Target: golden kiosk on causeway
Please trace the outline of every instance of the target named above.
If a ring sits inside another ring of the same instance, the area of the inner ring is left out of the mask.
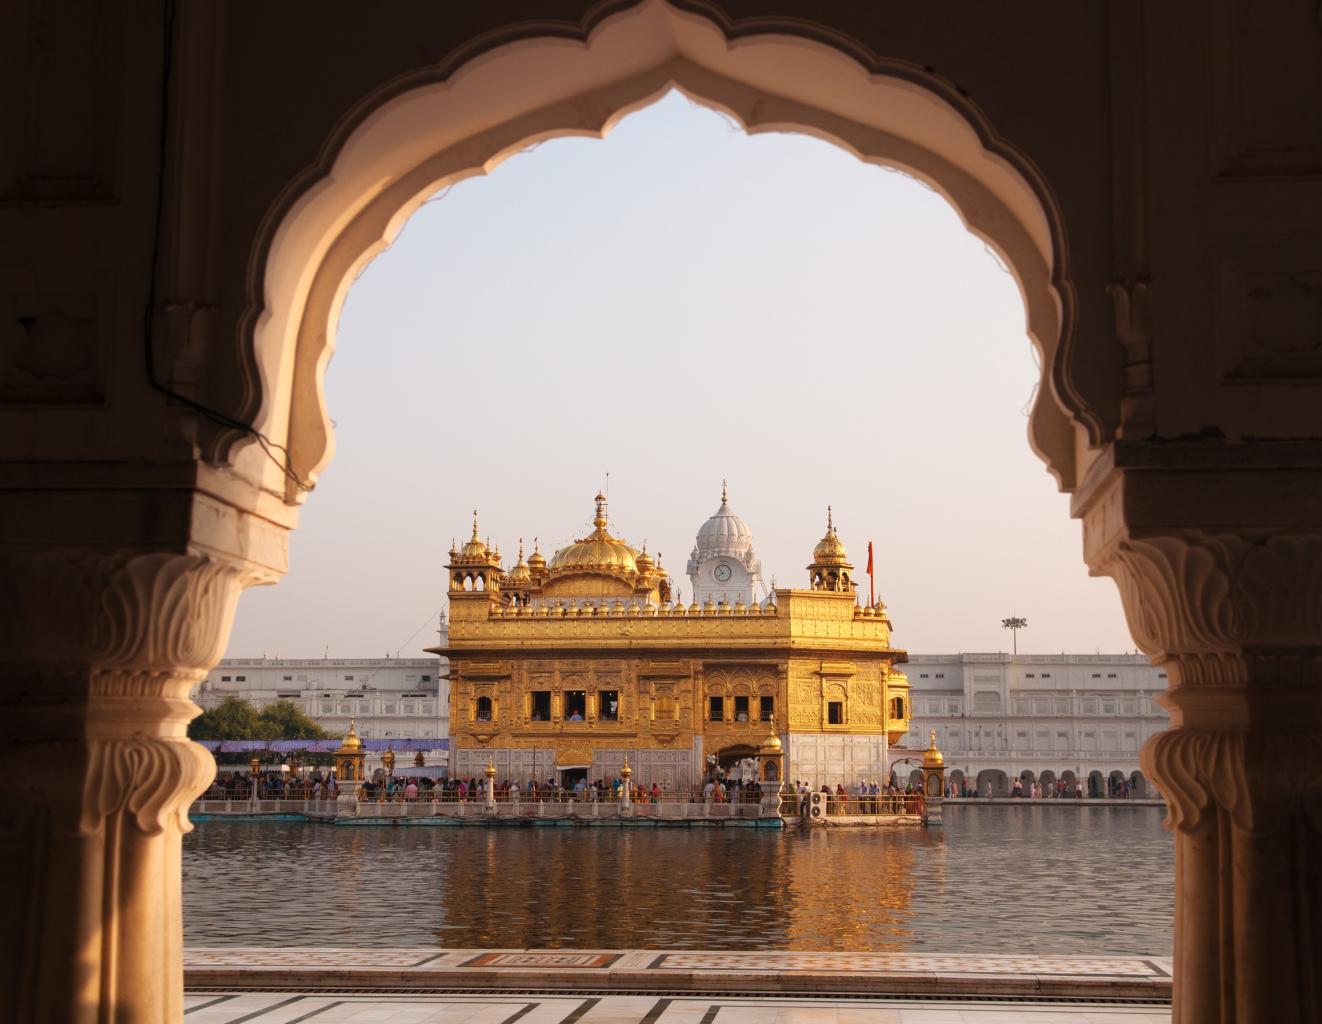
[[[671,576],[657,559],[610,534],[604,495],[598,494],[592,532],[545,558],[537,547],[525,560],[521,541],[516,565],[504,570],[499,549],[479,539],[476,512],[469,542],[448,552],[449,646],[431,649],[450,658],[452,773],[475,778],[492,762],[500,780],[556,779],[565,784],[616,778],[628,757],[637,784],[677,791],[701,784],[710,757],[726,768],[752,757],[774,736],[783,745],[783,778],[812,785],[888,780],[887,750],[909,729],[909,681],[894,667],[908,656],[891,645],[891,625],[884,603],[861,607],[848,557],[829,512],[826,532],[813,550],[806,589],[766,589],[762,601],[750,590],[696,599],[702,579],[718,586],[746,566],[761,572],[751,552],[751,533],[733,513],[723,492],[721,507],[700,533],[690,565],[695,601],[679,603]]]

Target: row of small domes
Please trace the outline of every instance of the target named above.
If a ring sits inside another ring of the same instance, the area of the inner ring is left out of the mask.
[[[546,572],[552,575],[562,575],[574,572],[603,572],[615,575],[668,575],[646,551],[634,548],[609,533],[604,494],[597,493],[593,533],[558,550],[548,564],[535,542],[534,551],[525,563],[521,541],[518,561],[507,576],[508,583],[526,583]],[[744,521],[728,510],[728,493],[723,485],[721,508],[700,529],[694,555],[705,557],[714,554],[742,555],[751,547],[752,537]],[[479,538],[477,516],[475,511],[472,536],[459,551],[452,545],[449,554],[452,563],[458,565],[500,565],[499,547],[491,548]],[[848,567],[848,554],[834,527],[832,510],[828,505],[828,521],[826,533],[813,549],[813,565]]]

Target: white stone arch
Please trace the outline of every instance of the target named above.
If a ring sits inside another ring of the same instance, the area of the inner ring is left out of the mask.
[[[243,319],[239,356],[258,385],[254,427],[287,445],[293,477],[312,486],[333,455],[333,436],[322,384],[341,305],[354,278],[393,238],[425,199],[447,184],[489,171],[509,156],[543,139],[571,135],[602,137],[621,118],[674,88],[738,120],[749,133],[786,130],[812,134],[872,162],[902,169],[945,196],[971,231],[995,250],[1013,275],[1024,301],[1027,333],[1039,351],[1043,375],[1030,418],[1030,442],[1064,490],[1076,485],[1076,450],[1104,441],[1100,425],[1086,408],[1064,372],[1074,305],[1064,262],[1063,228],[1051,194],[1027,158],[1001,139],[974,105],[938,75],[793,34],[799,23],[789,22],[731,42],[718,24],[658,0],[648,0],[595,25],[585,41],[542,37],[507,43],[462,64],[413,74],[358,103],[326,146],[322,161],[287,190],[267,217],[252,259],[250,309]],[[220,452],[295,505],[303,491],[236,432]]]

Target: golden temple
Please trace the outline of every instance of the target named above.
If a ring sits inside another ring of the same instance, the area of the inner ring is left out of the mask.
[[[720,509],[702,530],[690,564],[695,602],[676,602],[671,577],[655,558],[610,533],[605,496],[597,494],[592,532],[544,558],[538,547],[525,559],[521,542],[516,565],[503,569],[499,550],[479,539],[476,512],[470,541],[449,552],[449,644],[433,650],[450,658],[451,771],[462,777],[480,776],[490,760],[502,780],[557,777],[563,782],[614,778],[628,757],[638,782],[674,790],[700,784],[708,765],[729,766],[774,745],[783,748],[785,779],[812,784],[885,780],[889,772],[887,750],[909,727],[908,680],[894,668],[907,654],[891,646],[891,624],[884,604],[859,605],[852,568],[829,511],[826,532],[813,550],[806,589],[768,589],[760,601],[751,589],[698,602],[699,578],[737,584],[741,566],[758,567],[746,526],[730,512],[725,492]]]

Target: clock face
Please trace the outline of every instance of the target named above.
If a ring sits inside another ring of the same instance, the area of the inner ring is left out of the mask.
[[[727,564],[718,563],[713,570],[713,577],[719,583],[726,583],[732,578],[732,570]]]

